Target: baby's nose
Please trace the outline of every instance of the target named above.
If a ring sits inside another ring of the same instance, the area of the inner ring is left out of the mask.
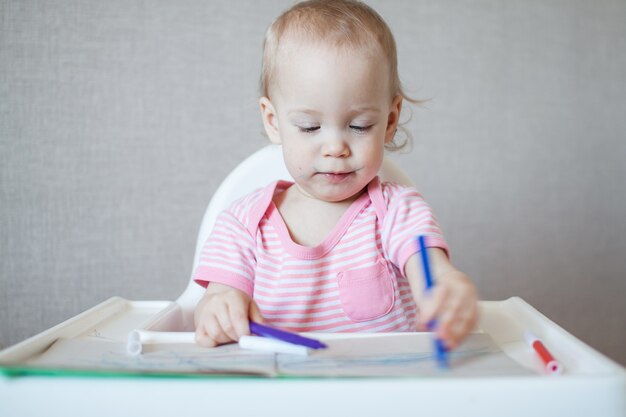
[[[335,134],[325,140],[322,149],[324,156],[335,157],[346,157],[350,155],[350,149],[347,142],[339,134]]]

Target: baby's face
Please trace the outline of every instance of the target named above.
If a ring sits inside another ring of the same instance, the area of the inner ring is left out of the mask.
[[[296,48],[288,44],[279,61],[271,102],[265,98],[261,98],[261,107],[267,132],[273,142],[282,144],[285,163],[299,190],[309,196],[326,201],[337,202],[354,198],[377,175],[384,156],[384,144],[393,139],[401,106],[401,96],[392,100],[389,84],[389,69],[383,57],[369,56],[362,52],[340,52],[331,47],[313,46]]]

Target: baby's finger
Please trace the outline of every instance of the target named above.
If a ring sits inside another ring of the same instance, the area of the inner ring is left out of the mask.
[[[206,321],[204,325],[199,326],[196,330],[196,341],[200,346],[209,347],[214,347],[220,344],[228,342],[227,336],[223,333],[215,317],[213,317]]]
[[[225,304],[220,307],[216,313],[216,317],[221,331],[222,337],[228,338],[223,343],[231,341],[235,341],[239,338],[236,330],[231,319],[231,313],[230,309],[228,305]]]
[[[249,315],[250,319],[256,322],[260,323],[264,323],[264,319],[261,312],[259,307],[258,306],[255,301],[251,300],[250,305]]]
[[[206,333],[208,337],[212,339],[216,346],[218,345],[230,342],[232,339],[226,334],[222,328],[218,318],[216,317],[212,320],[208,321],[205,325]]]
[[[447,304],[444,311],[441,316],[441,324],[439,330],[439,335],[446,343],[451,348],[456,347],[474,327],[476,323],[476,313],[475,308],[471,302],[464,301],[461,299],[453,299]]]
[[[248,311],[248,305],[246,299],[237,298],[236,300],[232,300],[228,306],[230,321],[232,325],[235,336],[234,340],[238,340],[241,336],[249,334]]]
[[[209,348],[214,347],[217,345],[215,341],[211,338],[210,338],[206,332],[197,330],[195,336],[195,340],[198,345]]]
[[[435,319],[440,314],[448,296],[448,291],[446,287],[437,287],[429,293],[424,296],[420,306],[420,325],[426,325]]]
[[[438,336],[443,340],[445,344],[449,349],[453,349],[457,347],[460,342],[467,331],[467,327],[466,323],[457,320],[450,322],[446,322],[440,325],[437,332]]]
[[[451,330],[452,338],[455,339],[457,345],[472,331],[475,329],[478,319],[478,311],[475,304],[469,303],[470,304],[465,306],[459,311],[458,318],[455,322],[452,323]]]

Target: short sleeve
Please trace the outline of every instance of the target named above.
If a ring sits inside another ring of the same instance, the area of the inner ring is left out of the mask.
[[[390,260],[402,271],[407,260],[414,254],[419,252],[416,237],[424,234],[426,247],[437,247],[443,249],[449,257],[449,249],[431,209],[414,187],[401,186],[394,184],[388,184],[383,194],[388,202],[387,211],[384,218],[381,234],[383,248]]]
[[[249,231],[230,211],[226,210],[221,213],[216,220],[215,225],[201,252],[199,262],[193,274],[193,281],[205,287],[211,282],[223,284],[239,289],[252,297],[254,285],[254,274],[256,259],[254,254],[255,242]]]

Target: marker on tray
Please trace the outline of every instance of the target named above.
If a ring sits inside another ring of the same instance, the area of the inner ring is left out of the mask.
[[[137,329],[130,332],[127,339],[127,353],[133,356],[139,355],[143,353],[143,344],[175,343],[191,344],[195,343],[195,333],[191,332],[165,332]]]
[[[424,275],[426,296],[431,291],[434,286],[434,283],[432,278],[425,240],[425,235],[420,235],[417,239],[422,261],[422,264]],[[440,369],[447,369],[451,366],[449,364],[447,350],[442,340],[435,337],[433,340],[433,344],[437,362]],[[434,331],[437,326],[436,320],[432,320],[428,325],[429,330]]]
[[[548,373],[553,374],[559,374],[563,371],[563,367],[551,354],[540,339],[530,331],[526,331],[524,334],[524,338],[530,347],[535,350],[535,351],[541,359],[544,364],[545,369]]]
[[[276,339],[289,343],[302,346],[313,349],[323,349],[327,347],[327,345],[318,340],[305,337],[298,335],[298,334],[260,324],[250,320],[249,325],[250,333],[254,335]]]

